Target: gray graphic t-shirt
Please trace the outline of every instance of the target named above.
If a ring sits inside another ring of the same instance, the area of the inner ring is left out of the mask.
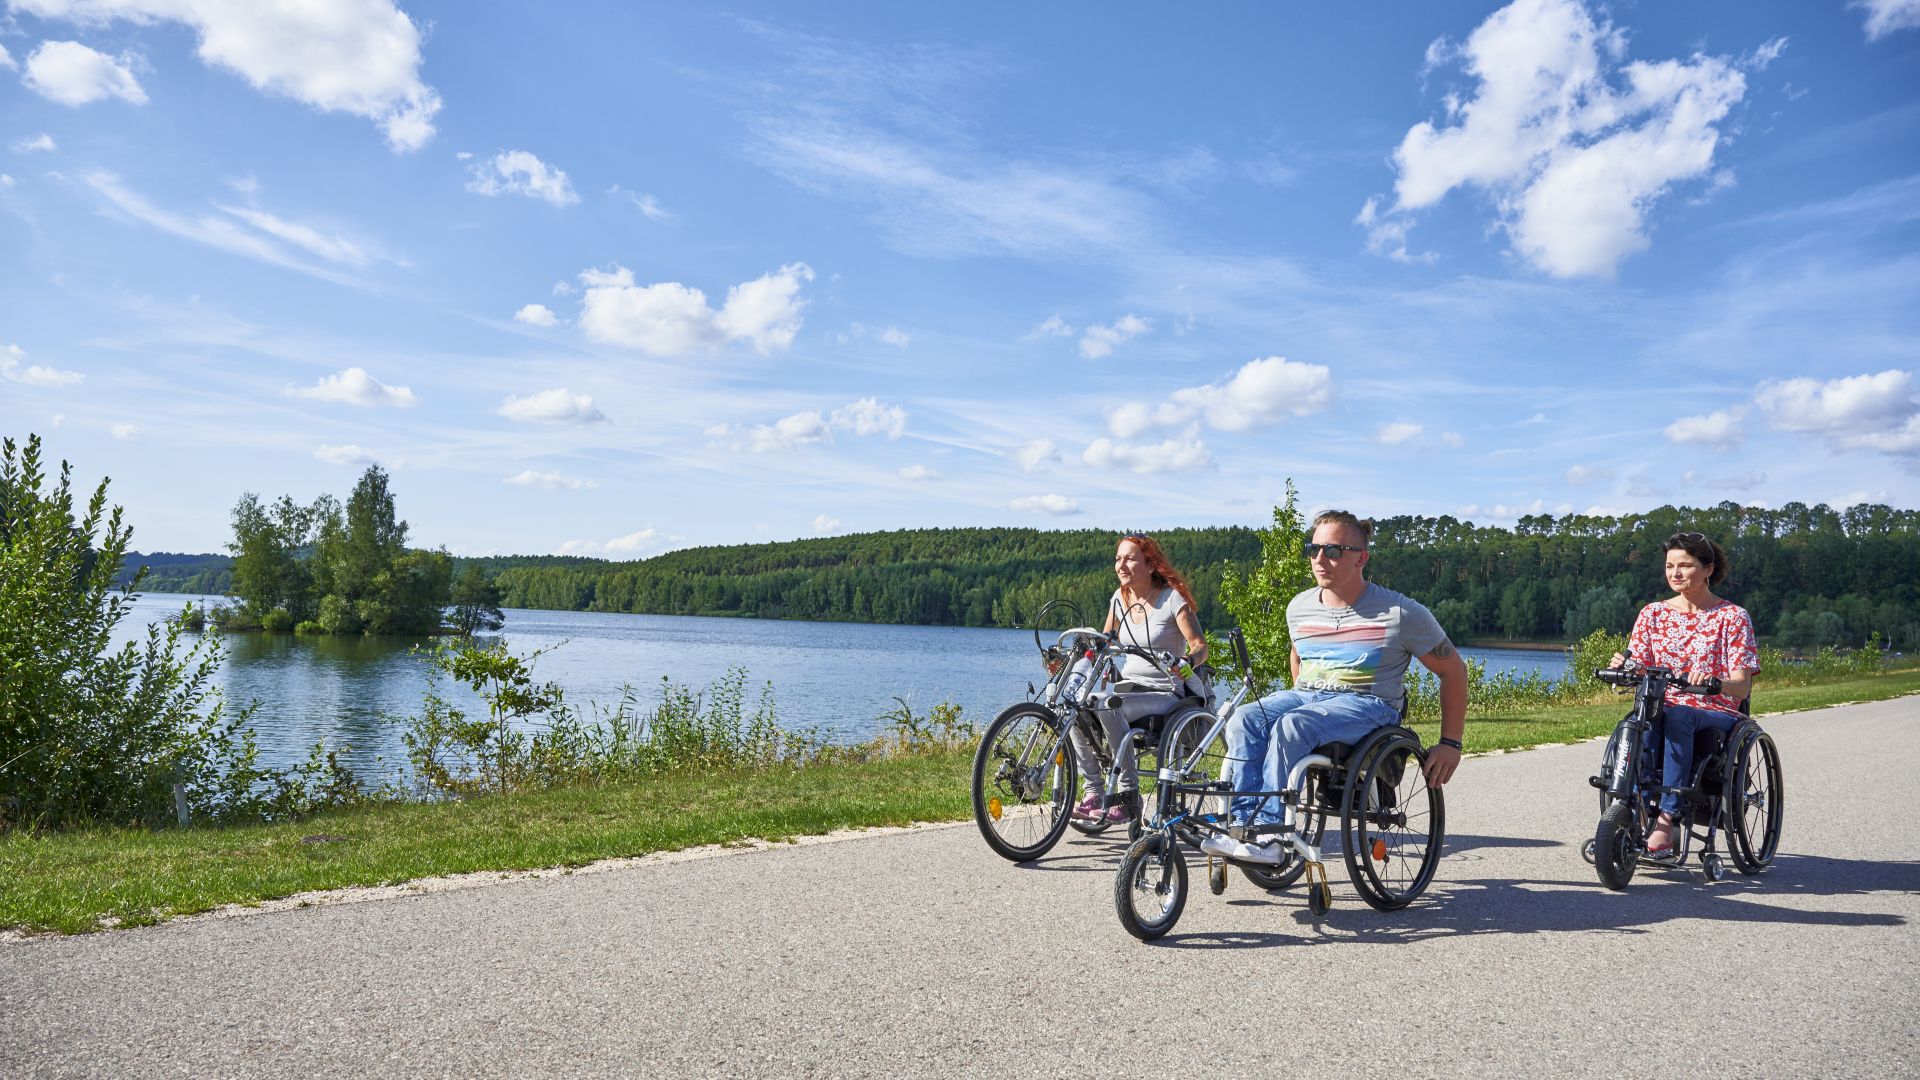
[[[1379,697],[1398,710],[1405,706],[1404,674],[1412,658],[1430,653],[1448,638],[1431,613],[1418,602],[1371,582],[1354,606],[1329,607],[1321,601],[1322,590],[1316,586],[1303,591],[1288,604],[1287,617],[1294,647],[1300,659],[1300,675],[1295,688],[1367,693]]]

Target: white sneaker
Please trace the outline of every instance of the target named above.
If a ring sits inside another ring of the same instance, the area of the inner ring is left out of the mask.
[[[1204,852],[1230,859],[1244,858],[1243,853],[1249,850],[1249,846],[1224,833],[1215,833],[1205,838],[1200,845],[1200,849]]]
[[[1259,845],[1239,844],[1244,853],[1234,856],[1241,861],[1271,865],[1279,865],[1285,861],[1286,853],[1281,840],[1275,839]]]

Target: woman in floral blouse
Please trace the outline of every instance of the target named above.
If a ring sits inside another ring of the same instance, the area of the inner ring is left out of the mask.
[[[1712,695],[1666,690],[1664,732],[1657,726],[1651,736],[1656,746],[1664,740],[1663,787],[1671,789],[1686,786],[1691,776],[1695,732],[1703,727],[1727,732],[1741,717],[1741,705],[1751,692],[1752,680],[1759,669],[1754,629],[1748,612],[1710,591],[1725,579],[1729,568],[1725,550],[1699,532],[1676,532],[1665,542],[1665,577],[1675,596],[1643,607],[1633,627],[1628,648],[1637,664],[1667,667],[1691,684],[1718,677],[1722,692]],[[1647,855],[1658,857],[1672,852],[1678,797],[1669,790],[1660,798],[1660,814],[1648,837]],[[1616,653],[1612,662],[1617,667],[1625,658]]]

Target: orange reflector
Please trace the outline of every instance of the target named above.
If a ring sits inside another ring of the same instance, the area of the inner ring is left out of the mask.
[[[1371,853],[1374,860],[1380,862],[1384,862],[1387,857],[1387,847],[1383,839],[1376,839],[1372,845]]]
[[[1002,802],[997,798],[993,798],[989,800],[987,809],[990,817],[995,820],[999,820],[1002,814]]]
[[[1055,761],[1056,766],[1062,765],[1064,761],[1064,750],[1057,750]]]

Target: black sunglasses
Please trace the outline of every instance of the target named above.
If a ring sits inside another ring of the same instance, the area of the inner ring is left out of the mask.
[[[1324,552],[1330,561],[1339,561],[1346,552],[1359,553],[1367,550],[1366,546],[1356,546],[1337,544],[1321,544],[1308,541],[1302,544],[1302,549],[1307,558],[1312,559]]]

